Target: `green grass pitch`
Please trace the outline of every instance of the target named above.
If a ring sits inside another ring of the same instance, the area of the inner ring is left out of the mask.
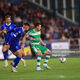
[[[24,68],[22,62],[20,62],[17,69],[19,71],[16,73],[10,72],[11,70],[11,66],[10,65],[6,68],[3,67],[4,62],[2,61],[0,61],[0,80],[80,80],[80,58],[67,58],[67,61],[66,62],[62,64],[63,63],[60,63],[58,58],[54,58],[50,59],[50,60],[48,65],[51,66],[52,69],[50,70],[48,70],[44,69],[43,71],[36,71],[36,59],[26,60],[26,64],[28,65]],[[41,68],[44,60],[44,59],[41,61]],[[10,60],[9,63],[11,62]]]

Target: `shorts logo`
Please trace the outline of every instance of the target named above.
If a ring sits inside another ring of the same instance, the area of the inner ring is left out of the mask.
[[[16,46],[16,49],[18,49],[18,46]]]
[[[18,32],[21,33],[21,31]]]

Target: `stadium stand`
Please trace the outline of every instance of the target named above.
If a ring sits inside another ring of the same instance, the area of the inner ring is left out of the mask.
[[[0,3],[0,27],[4,22],[4,17],[6,14],[10,14],[12,17],[13,22],[18,26],[21,26],[24,22],[28,22],[31,26],[31,29],[34,28],[34,23],[38,22],[42,23],[42,34],[41,36],[43,40],[67,40],[69,39],[72,47],[74,44],[75,48],[77,44],[77,48],[79,46],[79,42],[80,28],[77,26],[69,26],[66,24],[65,24],[64,20],[58,17],[55,19],[53,15],[52,17],[52,13],[49,12],[36,5],[34,5],[34,4],[27,1],[22,2],[17,4],[11,3],[9,1],[9,3],[5,0],[1,2]]]

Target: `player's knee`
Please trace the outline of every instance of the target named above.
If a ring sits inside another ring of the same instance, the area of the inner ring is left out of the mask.
[[[51,54],[51,52],[52,51],[48,50],[48,53]]]
[[[39,51],[38,50],[37,55],[42,55],[42,53],[43,52]]]
[[[4,52],[5,51],[2,47],[2,52]]]
[[[17,51],[19,54],[22,54],[22,50],[21,49]]]
[[[8,45],[7,49],[9,49],[11,47]]]
[[[26,53],[22,52],[22,56],[25,56],[25,54]]]
[[[17,56],[21,58],[22,58],[22,54],[18,54]]]
[[[24,56],[23,51],[22,50],[18,50],[17,52],[19,57],[20,57],[20,58]]]
[[[25,56],[25,54],[22,49],[18,51],[20,52],[19,53],[23,55],[21,56]]]
[[[45,54],[51,54],[51,52],[52,51],[49,50],[45,51]]]
[[[4,47],[3,45],[2,52],[8,51],[7,50],[11,47],[9,45],[5,45]]]
[[[2,51],[3,52],[7,51],[7,49],[5,48],[3,48]]]

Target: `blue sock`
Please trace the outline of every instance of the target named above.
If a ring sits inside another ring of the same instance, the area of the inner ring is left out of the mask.
[[[4,53],[3,51],[4,60],[7,60],[8,52],[9,51],[5,51]]]
[[[21,59],[21,58],[17,56],[14,60],[14,66],[12,67],[15,67],[16,69],[16,67]]]
[[[17,60],[16,58],[18,57],[16,54],[16,57],[13,62],[15,63]]]

